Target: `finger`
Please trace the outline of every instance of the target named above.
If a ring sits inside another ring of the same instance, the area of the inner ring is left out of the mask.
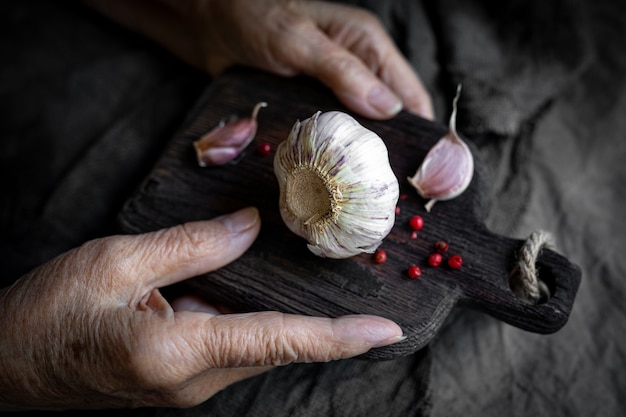
[[[236,310],[221,304],[209,303],[199,296],[188,294],[189,295],[184,295],[177,298],[172,301],[171,306],[174,311],[180,311],[199,312],[208,313],[213,315],[228,314],[236,313]]]
[[[188,295],[177,298],[171,302],[171,306],[175,311],[179,311],[200,312],[207,313],[213,315],[217,315],[221,314],[219,310],[214,306],[208,303],[201,298],[197,296],[191,295]]]
[[[345,49],[326,38],[321,37],[311,46],[312,52],[306,53],[304,59],[299,60],[302,65],[301,70],[308,75],[316,78],[329,87],[343,104],[349,109],[363,116],[374,119],[387,119],[394,116],[402,110],[403,105],[401,99],[371,71],[362,61]]]
[[[289,36],[281,36],[280,40],[281,48],[276,51],[276,62],[285,62],[285,66],[293,68],[296,73],[300,72],[318,79],[330,88],[341,102],[349,109],[361,115],[374,119],[383,119],[391,117],[398,113],[402,108],[402,101],[387,86],[370,71],[360,59],[346,49],[329,38],[317,25],[316,7],[309,10],[308,2],[298,2],[297,6],[302,7],[303,13],[299,19],[292,19]],[[306,19],[302,16],[312,16]]]
[[[317,2],[304,2],[300,4],[307,15],[312,17],[318,26],[327,36],[307,36],[310,45],[308,53],[304,58],[311,57],[314,62],[307,62],[306,66],[312,68],[311,75],[318,77],[332,89],[344,104],[363,115],[374,118],[387,118],[393,116],[402,108],[427,118],[433,118],[432,102],[429,95],[417,75],[395,45],[376,17],[370,13],[356,8],[337,5],[333,7],[323,7]]]
[[[242,255],[254,241],[260,229],[260,219],[257,209],[251,207],[207,221],[192,222],[140,236],[138,243],[136,240],[126,241],[126,245],[131,245],[132,254],[123,266],[130,272],[126,274],[136,279],[143,274],[144,284],[150,288],[156,288],[166,286],[187,278],[218,269]]]
[[[318,61],[319,65],[314,67],[315,75],[332,89],[340,101],[348,108],[363,116],[373,119],[388,119],[398,114],[403,108],[402,99],[358,60],[351,55],[343,55],[344,51],[333,53],[329,53],[326,60]]]
[[[201,337],[196,341],[205,347],[194,351],[204,352],[199,365],[198,373],[203,368],[222,368],[273,365],[284,365],[294,362],[323,362],[351,357],[367,352],[371,348],[384,346],[404,340],[401,328],[392,321],[380,317],[363,315],[346,316],[334,319],[291,315],[274,312],[238,314],[216,316],[206,320],[205,331],[189,332],[182,328],[176,330]]]
[[[419,77],[395,46],[390,51],[388,57],[384,62],[380,70],[380,76],[386,83],[401,99],[403,103],[403,109],[427,119],[434,120],[435,115],[431,98]]]

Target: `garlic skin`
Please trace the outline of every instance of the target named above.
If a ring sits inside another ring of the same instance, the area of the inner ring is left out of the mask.
[[[266,107],[268,103],[262,102],[258,102],[255,106],[250,117],[234,119],[228,122],[223,121],[216,127],[192,143],[196,152],[198,165],[202,167],[223,165],[232,161],[241,154],[252,141],[256,134],[258,124],[256,118],[261,107]]]
[[[410,184],[414,186],[419,194],[424,198],[429,200],[424,207],[429,212],[437,201],[449,200],[458,196],[466,190],[472,180],[474,169],[474,161],[473,156],[468,146],[459,136],[456,130],[457,103],[460,96],[461,87],[459,84],[453,103],[453,109],[449,123],[449,131],[431,148],[414,176],[408,178]]]
[[[395,221],[395,209],[399,196],[398,181],[390,166],[387,149],[382,139],[346,113],[333,111],[323,113],[319,111],[309,118],[295,123],[287,139],[278,146],[274,160],[274,169],[280,188],[279,208],[284,222],[291,231],[307,240],[309,250],[317,256],[339,259],[346,258],[365,252],[373,253],[392,229]]]

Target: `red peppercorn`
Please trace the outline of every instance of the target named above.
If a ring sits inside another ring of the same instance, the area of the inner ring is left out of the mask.
[[[424,221],[422,217],[418,215],[414,215],[410,220],[409,223],[411,228],[415,230],[420,230],[422,229],[424,225]]]
[[[447,242],[443,241],[439,241],[435,243],[435,250],[439,253],[444,253],[448,251],[449,246]]]
[[[395,210],[395,214],[398,215],[400,214],[401,210],[399,206],[396,206]]]
[[[434,253],[430,255],[428,259],[428,264],[433,267],[439,266],[440,265],[442,261],[442,257],[441,254],[437,253]]]
[[[461,256],[456,254],[449,257],[448,262],[449,267],[453,269],[457,269],[461,267],[463,262]]]
[[[387,255],[385,251],[381,249],[378,249],[374,254],[374,262],[377,263],[384,263],[387,259]]]
[[[422,272],[419,266],[415,265],[410,265],[407,272],[408,277],[412,279],[416,279],[420,277],[422,274]]]
[[[403,193],[403,195],[402,193],[399,197],[400,200],[406,200],[408,197],[408,195]]]
[[[413,231],[410,236],[411,239],[416,239],[417,237],[417,231]]]
[[[257,149],[258,154],[262,156],[264,156],[268,155],[271,151],[271,146],[270,144],[266,142],[261,142],[263,143],[260,143]]]

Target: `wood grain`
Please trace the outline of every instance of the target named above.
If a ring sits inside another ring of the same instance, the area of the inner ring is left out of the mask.
[[[580,269],[562,256],[550,250],[543,250],[538,260],[541,276],[553,293],[551,298],[540,305],[528,305],[517,299],[509,287],[508,279],[522,241],[493,234],[484,225],[484,199],[487,189],[482,164],[477,159],[475,175],[467,191],[455,200],[437,203],[429,214],[423,209],[424,202],[405,179],[413,175],[427,152],[448,128],[404,112],[390,121],[374,121],[357,117],[361,123],[381,136],[387,145],[392,167],[407,198],[399,201],[400,212],[393,230],[380,247],[388,253],[387,263],[375,264],[371,255],[364,254],[345,260],[322,259],[309,253],[304,240],[291,233],[283,223],[278,210],[278,188],[272,165],[273,154],[262,156],[254,152],[259,142],[269,142],[274,148],[286,138],[294,122],[309,117],[317,110],[345,110],[328,90],[313,80],[305,78],[283,78],[244,69],[231,72],[215,80],[204,94],[180,131],[172,140],[157,164],[133,197],[127,201],[119,216],[122,229],[130,234],[150,231],[192,220],[207,219],[251,205],[258,206],[262,220],[262,230],[256,242],[241,258],[217,271],[188,280],[186,284],[208,299],[244,311],[277,310],[282,312],[331,317],[358,313],[379,315],[397,321],[408,337],[402,343],[369,351],[363,358],[388,359],[413,353],[426,345],[441,327],[451,310],[459,305],[479,309],[510,324],[532,332],[554,333],[567,322],[581,278]],[[232,114],[247,116],[258,101],[265,101],[270,105],[259,113],[257,137],[238,164],[203,169],[197,165],[192,142]],[[427,258],[438,240],[447,240],[450,246],[448,254],[459,253],[463,258],[463,266],[456,271],[446,266],[428,267]],[[417,213],[425,219],[425,227],[412,240],[408,220]],[[423,269],[422,278],[415,280],[407,279],[407,267],[414,262]]]

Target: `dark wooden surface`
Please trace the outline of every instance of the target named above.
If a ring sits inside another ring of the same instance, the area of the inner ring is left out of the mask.
[[[392,167],[399,180],[401,193],[409,197],[399,202],[400,211],[393,229],[380,247],[388,253],[388,261],[376,265],[368,253],[344,260],[321,259],[309,252],[304,240],[292,234],[283,223],[278,210],[278,188],[272,165],[273,153],[263,157],[255,153],[256,145],[264,140],[275,147],[286,138],[294,122],[309,117],[317,110],[345,110],[328,90],[312,80],[304,78],[287,79],[249,70],[236,70],[216,79],[203,95],[180,132],[176,135],[151,173],[120,213],[121,228],[127,233],[137,233],[154,230],[192,220],[207,219],[251,205],[259,207],[263,227],[257,241],[241,258],[217,271],[186,281],[193,289],[210,300],[244,311],[276,310],[284,312],[320,316],[337,316],[356,313],[373,314],[389,318],[400,324],[408,338],[399,344],[370,351],[364,357],[370,359],[388,359],[413,353],[426,345],[436,333],[456,305],[479,309],[510,324],[532,332],[551,333],[561,328],[567,321],[581,277],[580,269],[562,256],[550,250],[544,250],[538,260],[541,276],[552,291],[552,297],[545,303],[530,306],[517,299],[509,288],[508,278],[522,241],[493,234],[485,228],[483,221],[484,196],[488,186],[479,159],[472,183],[466,192],[454,200],[437,203],[429,214],[423,208],[425,202],[406,181],[407,176],[413,175],[427,152],[447,128],[406,113],[401,114],[392,120],[380,122],[356,117],[363,124],[381,136],[387,144]],[[257,136],[238,164],[203,169],[197,165],[192,142],[230,115],[248,116],[257,101],[267,101],[268,107],[260,110]],[[428,267],[427,259],[437,240],[447,240],[450,246],[448,254],[457,253],[463,257],[463,266],[455,271],[446,266]],[[408,220],[417,213],[425,219],[425,227],[412,240]],[[413,262],[423,268],[422,278],[415,280],[407,279],[406,270]]]

